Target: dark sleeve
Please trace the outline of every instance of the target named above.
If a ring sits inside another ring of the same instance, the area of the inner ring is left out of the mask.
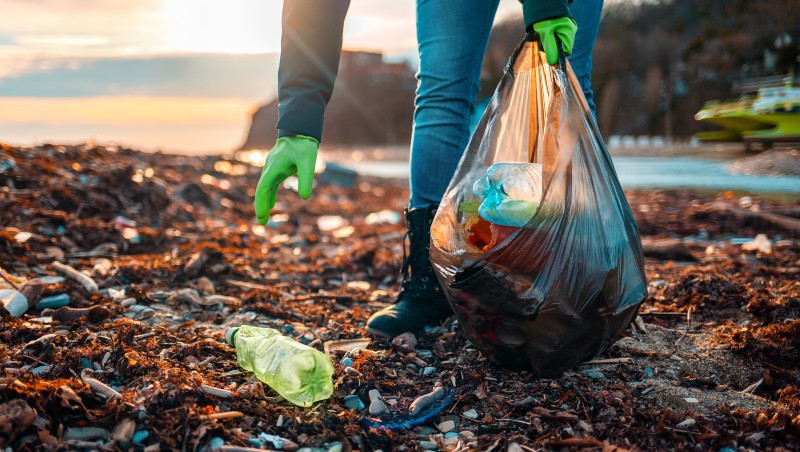
[[[566,16],[572,17],[569,9],[569,5],[573,0],[521,0],[523,4],[523,15],[526,29],[529,29],[535,23],[544,20],[553,19]]]
[[[302,134],[321,140],[325,108],[331,96],[337,74],[342,43],[343,24],[351,0],[285,0],[283,5],[281,51],[278,77],[279,119],[277,125],[279,136]]]

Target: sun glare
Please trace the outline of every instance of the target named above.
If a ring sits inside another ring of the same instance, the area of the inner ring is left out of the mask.
[[[281,2],[277,0],[230,0],[223,2],[216,0],[163,0],[163,10],[167,34],[164,38],[168,45],[178,51],[198,52],[244,53],[276,52],[280,47],[280,28]]]

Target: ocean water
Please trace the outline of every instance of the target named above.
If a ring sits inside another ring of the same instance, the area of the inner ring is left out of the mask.
[[[731,160],[684,157],[661,157],[617,156],[612,159],[623,188],[681,188],[740,191],[756,193],[791,193],[800,194],[800,176],[757,176],[731,172],[728,166]],[[364,161],[356,162],[338,161],[338,163],[351,168],[365,175],[406,178],[409,174],[408,161]]]

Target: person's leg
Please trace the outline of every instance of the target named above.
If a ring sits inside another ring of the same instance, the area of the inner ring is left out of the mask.
[[[592,53],[600,22],[604,0],[575,0],[570,6],[570,11],[578,26],[572,53],[568,58],[575,74],[580,84],[594,116],[596,108],[591,87]]]
[[[414,127],[411,150],[411,196],[409,208],[406,212],[409,241],[409,248],[402,266],[403,284],[395,303],[373,314],[367,322],[367,331],[372,334],[392,337],[408,331],[417,332],[425,326],[438,324],[453,314],[436,277],[429,258],[430,228],[436,210],[469,140],[469,122],[479,88],[480,69],[499,0],[417,0],[417,30],[420,58]]]
[[[415,103],[414,121],[410,160],[410,178],[411,194],[409,209],[420,208],[439,203],[452,177],[469,140],[469,122],[480,85],[480,71],[499,0],[417,0],[417,33],[420,65],[417,77],[419,81]]]

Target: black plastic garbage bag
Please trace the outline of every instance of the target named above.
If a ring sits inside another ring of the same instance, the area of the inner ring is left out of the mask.
[[[553,376],[604,351],[617,340],[646,296],[646,284],[639,233],[606,148],[575,77],[565,60],[556,68],[549,66],[537,42],[524,42],[517,48],[481,121],[477,127],[440,206],[432,226],[431,260],[466,337],[491,359],[512,368],[530,370],[541,376]]]

